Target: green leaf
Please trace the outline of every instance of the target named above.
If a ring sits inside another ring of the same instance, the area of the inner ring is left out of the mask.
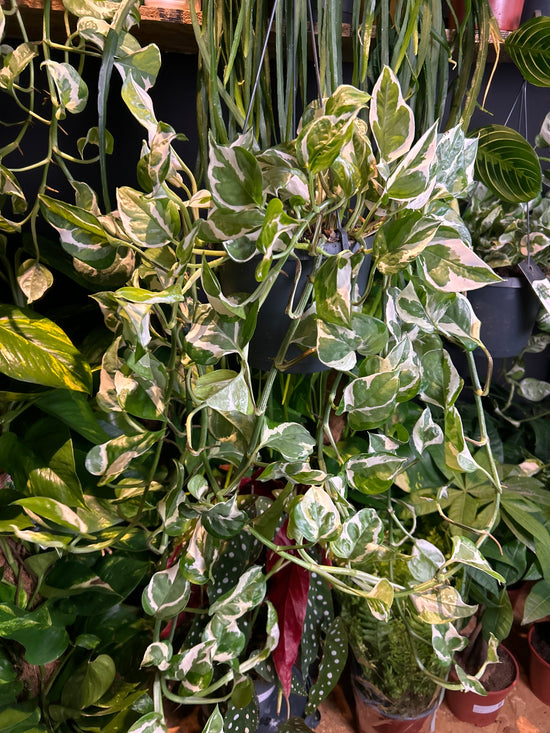
[[[525,601],[524,612],[521,623],[524,625],[535,622],[544,618],[550,614],[550,583],[545,580],[540,580],[532,587]]]
[[[161,56],[159,48],[154,44],[149,44],[132,52],[124,55],[119,55],[114,64],[120,73],[124,83],[129,74],[137,85],[147,91],[155,83],[161,64]]]
[[[478,144],[478,153],[476,161],[476,175],[486,186],[503,199],[512,203],[527,202],[536,197],[541,191],[542,179],[541,166],[537,155],[527,140],[514,130],[502,125],[492,124],[477,130]]]
[[[550,49],[548,41],[550,34],[550,18],[545,15],[539,17],[535,17],[521,24],[519,28],[508,35],[505,41],[504,48],[523,76],[525,80],[536,86],[543,87],[550,87]]]
[[[440,569],[441,570],[445,563],[445,558],[442,552],[431,543],[423,539],[417,539],[414,544],[413,550],[408,565],[409,570],[413,578],[420,583],[426,582],[432,580]]]
[[[414,119],[412,111],[404,101],[397,77],[389,67],[385,66],[373,89],[369,117],[370,125],[382,159],[389,162],[398,158],[408,152],[414,140]]]
[[[252,207],[264,205],[264,199],[261,169],[254,155],[243,147],[236,146],[219,146],[211,138],[208,171],[208,178],[213,199],[219,207],[230,209],[235,212]]]
[[[148,452],[163,436],[162,431],[139,433],[135,435],[123,435],[101,444],[93,447],[86,456],[86,469],[95,476],[103,476],[102,482],[106,482],[119,475],[128,467],[132,460]]]
[[[10,377],[19,380],[51,387],[87,392],[91,392],[91,370],[84,358],[61,329],[52,321],[28,310],[9,305],[0,305],[0,342],[2,346],[0,353],[0,371]]]
[[[386,192],[390,199],[404,202],[408,201],[412,207],[414,199],[419,199],[416,206],[425,204],[425,196],[429,193],[433,178],[431,171],[432,164],[435,156],[437,135],[436,130],[436,122],[432,127],[424,134],[399,163],[386,182]]]
[[[156,667],[161,671],[165,671],[168,667],[173,654],[172,646],[169,642],[159,641],[150,644],[145,651],[141,664],[141,667],[147,667],[152,666]]]
[[[12,733],[46,733],[46,728],[40,725],[41,713],[39,707],[35,707],[36,701],[26,701],[15,706],[6,708],[0,711],[0,730]]]
[[[0,86],[10,91],[20,75],[32,62],[34,58],[38,55],[36,44],[30,43],[22,43],[6,55],[3,59],[3,68],[0,69]]]
[[[420,595],[412,594],[411,598],[421,620],[430,624],[443,624],[449,621],[470,617],[476,611],[476,606],[472,606],[465,603],[456,589],[450,586],[445,586],[431,592]]]
[[[316,303],[317,317],[326,322],[347,328],[351,328],[351,278],[352,272],[351,263],[344,252],[338,256],[328,258],[321,266],[314,282],[315,299]]]
[[[364,558],[370,551],[368,545],[377,544],[383,529],[382,522],[375,509],[369,508],[362,508],[342,523],[340,532],[336,540],[331,542],[331,551],[338,557],[352,560],[357,562]]]
[[[456,562],[473,567],[482,572],[494,578],[501,583],[505,583],[505,578],[499,573],[493,570],[474,543],[466,537],[458,536],[453,536],[452,540],[453,544],[453,551],[448,563]]]
[[[218,598],[215,602],[211,604],[209,612],[211,615],[218,614],[228,620],[236,620],[253,608],[257,606],[263,601],[266,591],[266,580],[261,567],[257,566],[253,566],[242,574],[236,586]]]
[[[161,713],[151,712],[141,717],[128,729],[128,733],[168,733],[164,717]]]
[[[419,266],[426,280],[434,287],[445,292],[456,292],[474,289],[489,283],[499,281],[499,277],[493,271],[475,252],[454,235],[454,231],[441,227],[430,243],[423,250],[418,259]]]
[[[312,486],[293,506],[290,513],[289,534],[297,539],[300,535],[308,541],[315,543],[322,539],[335,539],[339,533],[341,524],[338,510],[329,495],[322,487]]]
[[[154,134],[159,124],[156,118],[152,100],[148,93],[137,83],[133,75],[129,74],[124,81],[121,90],[121,96],[129,110],[139,123],[145,127],[150,134]]]
[[[57,117],[63,119],[65,111],[74,114],[81,112],[86,106],[88,98],[88,87],[75,68],[68,63],[64,62],[58,62],[51,60],[46,60],[42,64],[47,70],[50,77],[53,81],[55,86],[59,103],[61,109],[56,112]]]
[[[284,422],[272,427],[268,426],[264,428],[261,441],[261,446],[266,447],[268,446],[277,451],[288,461],[298,461],[305,460],[312,452],[315,446],[315,441],[307,430],[303,426],[296,423],[288,422]]]
[[[221,412],[228,412],[237,411],[248,416],[253,413],[253,406],[246,378],[243,372],[237,373],[231,370],[223,370],[219,369],[206,374],[197,379],[195,387],[195,395],[197,399],[203,401],[211,408]]]
[[[109,438],[101,426],[85,394],[76,391],[56,389],[39,396],[36,402],[40,409],[62,421],[70,428],[84,437],[91,442],[96,444],[104,442]]]
[[[223,720],[221,714],[217,705],[213,711],[207,721],[202,733],[224,733]]]
[[[146,715],[142,715],[141,718],[134,723],[131,728],[128,728],[128,733],[168,733],[168,729],[165,722],[164,717],[161,713],[147,713]]]
[[[18,270],[17,279],[19,286],[25,295],[28,303],[30,303],[40,299],[53,283],[53,276],[49,269],[36,260],[26,260]]]
[[[351,486],[362,493],[372,495],[387,491],[406,464],[408,459],[398,455],[394,452],[378,450],[372,454],[359,454],[350,458],[345,465],[345,471],[347,479]]]
[[[238,508],[236,497],[235,496],[224,502],[219,502],[201,514],[201,520],[206,530],[212,535],[220,539],[228,539],[234,536],[240,532],[244,526],[247,520],[247,514]]]
[[[14,504],[19,505],[33,517],[33,515],[56,524],[80,534],[87,532],[88,528],[85,522],[81,520],[77,514],[66,505],[54,499],[46,497],[30,497],[18,500]]]
[[[463,649],[467,644],[467,640],[464,636],[460,635],[456,629],[450,622],[446,624],[431,624],[432,638],[432,646],[438,659],[445,665],[450,665],[454,657],[455,653]]]
[[[142,596],[142,604],[146,613],[161,619],[175,618],[186,607],[191,591],[191,586],[189,582],[179,571],[179,562],[171,567],[155,573],[144,590]]]
[[[129,187],[124,186],[117,189],[117,201],[119,214],[124,228],[128,235],[136,242],[144,247],[157,247],[175,241],[179,235],[181,224],[177,205],[168,198],[152,197]]]
[[[392,371],[388,371],[353,380],[344,390],[341,402],[337,410],[337,415],[347,411],[350,425],[354,430],[370,430],[381,426],[393,414],[397,401],[397,395],[399,387],[399,375]]]
[[[62,705],[77,709],[84,710],[98,701],[108,690],[114,681],[116,673],[116,668],[114,662],[110,656],[103,654],[78,668],[65,685],[61,698]]]
[[[427,246],[431,243],[440,225],[440,221],[435,218],[419,212],[406,210],[402,215],[393,217],[384,223],[376,234],[373,244],[376,265],[383,274],[393,274],[399,272],[424,251]]]

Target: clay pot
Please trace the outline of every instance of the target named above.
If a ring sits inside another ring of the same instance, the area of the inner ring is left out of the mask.
[[[524,4],[524,0],[489,0],[489,3],[501,30],[510,31],[517,29],[520,25]]]
[[[537,648],[537,640],[544,637],[547,642],[550,641],[550,622],[534,624],[531,628],[528,635],[528,641],[530,654],[529,669],[529,680],[531,689],[538,699],[547,705],[550,705],[550,662],[545,659],[540,653],[540,647]]]
[[[447,705],[453,714],[460,720],[481,727],[488,726],[496,720],[498,713],[504,704],[507,696],[516,684],[519,678],[519,667],[513,654],[500,644],[499,649],[499,657],[505,655],[512,661],[514,670],[513,680],[502,689],[488,692],[485,697],[474,692],[468,692],[452,690],[447,690],[445,697]]]

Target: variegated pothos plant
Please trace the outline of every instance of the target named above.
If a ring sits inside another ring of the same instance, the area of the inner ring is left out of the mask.
[[[208,191],[199,191],[173,146],[176,132],[156,119],[148,90],[158,70],[154,48],[137,49],[124,26],[131,2],[105,21],[83,4],[80,35],[121,70],[125,103],[145,129],[146,138],[137,170],[142,189],[119,187],[114,211],[104,211],[89,185],[73,181],[75,204],[40,195],[40,212],[59,233],[63,251],[95,284],[123,277],[124,285],[92,292],[110,332],[107,346],[86,356],[53,321],[20,304],[2,304],[0,371],[13,381],[1,396],[8,409],[0,445],[1,467],[14,478],[6,497],[10,510],[0,529],[35,550],[33,563],[43,594],[38,628],[56,640],[39,664],[62,659],[65,683],[32,712],[32,724],[92,731],[94,718],[109,715],[102,730],[163,731],[166,702],[215,705],[204,731],[250,730],[258,713],[251,672],[273,678],[273,662],[288,696],[294,662],[307,674],[320,664],[308,697],[312,709],[331,691],[345,662],[346,638],[342,620],[332,616],[330,588],[360,596],[381,621],[398,611],[430,626],[435,653],[448,662],[459,643],[454,623],[474,610],[461,597],[454,581],[467,566],[496,577],[473,540],[458,536],[447,554],[420,534],[405,493],[394,483],[424,452],[435,451],[461,476],[481,470],[498,498],[498,475],[491,461],[481,467],[469,449],[456,402],[462,384],[443,345],[448,338],[471,352],[479,343],[479,326],[462,291],[493,281],[493,272],[474,254],[454,203],[469,187],[476,146],[457,128],[439,136],[434,126],[416,140],[413,116],[390,69],[385,68],[370,96],[347,85],[306,110],[295,142],[260,151],[246,133],[229,146],[211,145]],[[115,682],[117,668],[99,633],[85,634],[58,598],[86,594],[92,587],[118,605],[140,588],[142,613],[138,625],[151,633],[140,666],[153,677],[153,698],[145,702],[139,686],[124,687],[124,709]],[[248,348],[263,302],[286,261],[302,251],[313,256],[312,278],[292,312],[292,324],[270,372],[260,376],[249,367]],[[227,260],[244,261],[258,255],[257,290],[242,297],[223,293],[217,274]],[[61,109],[75,112],[84,93],[78,71],[49,64]],[[285,352],[293,341],[332,371],[304,378],[285,375]],[[0,634],[21,641],[32,610],[15,595],[3,605]],[[68,617],[81,630],[73,649],[93,652],[79,668],[66,658]],[[13,86],[26,65],[13,67],[29,48],[13,53],[0,78]],[[331,255],[325,245],[337,230],[360,245]],[[356,275],[367,254],[373,255],[367,292],[355,288]],[[5,165],[1,185],[17,206],[25,200]],[[409,568],[407,581],[398,583],[384,570],[395,556]],[[335,416],[347,423],[343,441],[330,426]],[[20,415],[39,415],[31,431]],[[490,531],[492,518],[479,533],[481,539]],[[373,234],[372,252],[362,241]],[[35,447],[49,435],[47,450]],[[464,686],[478,684],[463,675]]]

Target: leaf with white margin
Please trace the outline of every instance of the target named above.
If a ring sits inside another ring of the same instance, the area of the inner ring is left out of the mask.
[[[221,539],[229,539],[237,534],[241,532],[248,518],[247,514],[239,508],[236,495],[227,500],[218,502],[212,506],[203,509],[201,513],[201,520],[206,530],[215,537]]]
[[[483,556],[478,548],[472,541],[465,537],[461,536],[453,536],[452,540],[453,544],[453,551],[448,563],[457,562],[474,568],[494,578],[500,583],[506,583],[505,578],[499,573],[492,569],[488,562]]]
[[[180,233],[181,223],[177,205],[168,198],[151,197],[126,185],[117,189],[117,205],[121,221],[125,231],[132,240],[144,247],[155,247],[162,246],[170,242],[175,242]]]
[[[443,664],[450,665],[456,652],[461,651],[467,644],[467,639],[459,633],[451,623],[445,624],[435,624],[431,625],[432,639],[432,646],[437,657]]]
[[[238,582],[237,585],[221,596],[210,606],[209,612],[212,616],[217,613],[223,616],[228,620],[233,619],[238,619],[248,611],[257,606],[263,601],[266,591],[266,579],[260,566],[253,566],[243,573]]]
[[[121,91],[121,96],[129,110],[139,123],[146,128],[150,136],[153,136],[158,126],[158,122],[155,115],[153,103],[151,98],[147,92],[140,86],[136,82],[132,74],[128,76],[123,83]]]
[[[196,382],[194,393],[197,399],[204,402],[209,407],[220,412],[229,412],[236,411],[246,415],[254,413],[254,408],[245,376],[242,371],[238,373],[231,370],[215,370],[199,377]]]
[[[343,252],[337,256],[326,259],[321,266],[314,282],[314,288],[316,304],[316,310],[318,318],[325,322],[346,328],[351,328],[351,283],[352,269],[348,253]]]
[[[464,692],[471,692],[482,696],[486,696],[487,692],[479,680],[475,677],[466,673],[459,665],[455,664],[455,671],[459,681],[463,688]]]
[[[20,74],[31,64],[33,60],[38,54],[36,44],[25,42],[16,47],[13,51],[7,53],[3,59],[3,68],[0,68],[0,86],[10,91]]]
[[[217,145],[211,136],[209,151],[208,180],[212,198],[216,205],[222,208],[230,209],[235,212],[258,206],[263,206],[264,198],[261,169],[254,155],[248,150],[237,145],[225,146]]]
[[[120,288],[113,293],[113,297],[120,302],[125,301],[135,303],[145,303],[149,304],[166,303],[172,304],[180,302],[184,299],[181,288],[175,285],[173,285],[161,291],[152,291],[142,288],[128,286]]]
[[[349,426],[356,430],[370,430],[381,426],[393,414],[396,405],[399,386],[399,375],[395,372],[383,372],[353,380],[344,390],[341,401],[337,409],[336,414],[348,413]]]
[[[473,182],[475,160],[477,151],[477,139],[466,137],[462,125],[460,124],[438,136],[436,152],[436,160],[431,171],[436,177],[436,189],[442,189],[455,198],[459,198],[465,195]]]
[[[207,688],[212,681],[213,673],[212,657],[215,650],[215,641],[211,640],[206,642],[202,642],[173,656],[168,670],[164,673],[167,678],[179,681],[181,685],[180,691],[187,695],[194,695]]]
[[[387,357],[387,361],[390,371],[398,372],[399,378],[399,388],[397,398],[399,402],[407,401],[413,398],[418,392],[421,382],[421,364],[420,359],[416,353],[411,338],[405,338],[400,340],[389,353]]]
[[[423,539],[417,539],[414,544],[412,554],[408,564],[409,571],[414,579],[419,582],[426,582],[432,580],[436,574],[445,564],[445,557],[441,551],[431,543]]]
[[[387,344],[388,332],[384,323],[378,319],[366,314],[353,312],[351,316],[352,329],[349,329],[317,319],[317,348],[319,359],[328,366],[343,371],[351,370],[355,365],[357,361],[356,351],[364,356],[377,353]]]
[[[412,261],[418,257],[433,240],[441,223],[438,219],[416,211],[407,210],[403,215],[393,217],[386,221],[376,233],[373,244],[373,248],[376,265],[382,274],[394,274],[400,272]]]
[[[385,66],[373,89],[369,115],[370,126],[383,161],[390,162],[402,156],[409,151],[414,139],[415,126],[413,113],[409,106],[404,101],[399,83],[396,76],[389,66]]]
[[[342,523],[340,534],[330,545],[331,551],[338,557],[355,561],[363,560],[374,549],[373,545],[376,545],[383,530],[383,523],[374,508],[362,508]]]
[[[230,318],[236,317],[243,320],[246,316],[246,307],[231,295],[227,296],[223,293],[219,279],[209,265],[207,259],[203,255],[201,278],[203,289],[208,298],[209,303],[217,313]]]
[[[139,433],[135,435],[123,435],[101,444],[93,447],[87,454],[85,464],[88,471],[94,475],[104,477],[103,481],[110,481],[126,469],[132,460],[148,452],[163,436],[162,431]]]
[[[473,472],[479,470],[480,466],[474,459],[470,451],[464,435],[462,420],[459,412],[454,405],[445,411],[444,425],[445,441],[445,461],[447,466],[454,470],[462,472]]]
[[[2,40],[4,36],[5,26],[5,16],[3,12],[2,7],[0,7],[0,40]]]
[[[146,613],[159,619],[169,619],[176,616],[185,609],[191,592],[191,586],[189,582],[179,571],[179,561],[169,568],[154,573],[142,594],[142,604]]]
[[[401,161],[387,180],[385,190],[391,200],[408,201],[411,205],[416,198],[429,193],[435,185],[431,172],[432,163],[435,157],[437,134],[436,128],[438,123],[436,122],[424,134]],[[421,208],[416,204],[414,208]]]
[[[306,460],[315,448],[316,443],[314,439],[307,430],[303,426],[293,422],[284,422],[271,426],[268,421],[268,425],[264,429],[259,448],[264,447],[269,447],[279,452],[287,462]]]
[[[330,167],[337,157],[342,149],[351,139],[353,131],[353,121],[352,117],[337,118],[333,116],[324,115],[315,118],[301,129],[296,142],[297,157],[299,162],[312,176]]]
[[[468,605],[462,599],[458,591],[451,586],[445,586],[431,592],[420,594],[411,594],[411,599],[421,620],[430,624],[442,624],[447,622],[469,617],[475,613],[477,606]]]
[[[211,565],[215,560],[217,556],[217,551],[212,546],[210,536],[202,524],[199,521],[196,525],[185,551],[180,558],[180,570],[183,576],[196,585],[202,585],[206,583],[210,580]]]
[[[372,590],[367,593],[364,597],[372,614],[377,620],[384,621],[388,621],[394,597],[394,590],[390,582],[386,578],[382,578],[375,586]]]
[[[88,530],[87,524],[70,508],[61,502],[49,497],[40,496],[38,497],[28,497],[14,501],[13,504],[21,506],[36,522],[45,525],[44,521],[53,523],[80,534],[85,534]]]
[[[150,643],[150,645],[146,648],[140,667],[148,667],[153,666],[157,668],[161,671],[168,669],[173,653],[172,645],[169,642],[161,641]]]
[[[444,443],[444,433],[440,426],[434,422],[430,409],[426,407],[413,427],[412,436],[414,447],[419,454],[422,454],[428,446],[440,444]]]
[[[374,454],[358,454],[350,458],[346,463],[344,468],[347,480],[351,486],[362,493],[370,495],[378,494],[388,490],[396,478],[404,469],[409,459],[390,451],[379,451]]]
[[[204,643],[213,640],[215,643],[215,650],[211,660],[223,663],[227,663],[239,656],[245,647],[247,639],[245,635],[239,626],[237,620],[233,618],[227,619],[223,614],[217,613],[209,622],[203,632],[201,639]]]
[[[157,78],[161,63],[161,57],[159,48],[154,44],[149,44],[132,52],[122,55],[118,50],[118,56],[115,60],[114,64],[120,73],[123,81],[125,81],[128,75],[132,76],[137,85],[146,91],[153,86]]]
[[[202,731],[202,733],[224,733],[223,718],[219,710],[218,704],[216,705],[213,711],[207,721],[205,726]]]
[[[277,613],[273,605],[270,601],[266,601],[267,610],[266,633],[266,640],[263,649],[253,651],[249,658],[239,666],[239,672],[244,673],[266,660],[274,649],[278,646],[280,635]]]
[[[462,240],[457,238],[454,230],[441,226],[436,235],[428,246],[422,251],[417,260],[418,265],[427,281],[435,288],[447,292],[456,292],[476,289],[484,286],[489,283],[497,282],[502,279],[469,247]]]
[[[461,391],[463,382],[448,352],[443,349],[434,349],[423,354],[422,360],[423,372],[423,388],[421,394],[422,399],[426,402],[443,408],[453,406]]]
[[[332,540],[337,537],[341,527],[340,517],[336,506],[326,491],[322,487],[313,486],[294,504],[290,512],[288,533],[297,539],[300,535],[310,542],[317,542],[322,539]]]
[[[186,351],[192,359],[200,364],[212,364],[219,360],[222,356],[241,351],[239,344],[239,323],[222,320],[212,308],[207,305],[199,305],[196,309],[193,322],[185,338]]]
[[[128,733],[168,733],[164,717],[161,713],[151,712],[139,718],[128,730]]]
[[[47,70],[50,77],[53,81],[55,86],[59,102],[61,106],[61,110],[74,114],[81,112],[86,106],[88,98],[88,87],[75,68],[68,63],[46,60],[42,64]],[[55,115],[64,119],[64,114],[60,115],[58,111]]]

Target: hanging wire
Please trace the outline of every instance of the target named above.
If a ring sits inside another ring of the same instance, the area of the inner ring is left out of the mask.
[[[522,85],[506,119],[505,125],[508,125],[514,111],[519,102],[519,122],[518,126],[521,131],[523,126],[523,135],[527,140],[528,136],[528,119],[527,96],[527,82],[523,81]],[[522,205],[525,206],[526,218],[527,248],[527,266],[531,267],[531,257],[532,253],[530,233],[530,202],[526,202]]]
[[[255,98],[261,75],[261,72],[268,46],[269,38],[273,24],[279,0],[274,0],[272,11],[270,16],[265,39],[260,58],[254,84],[251,95],[243,127],[244,132],[247,129]]]

